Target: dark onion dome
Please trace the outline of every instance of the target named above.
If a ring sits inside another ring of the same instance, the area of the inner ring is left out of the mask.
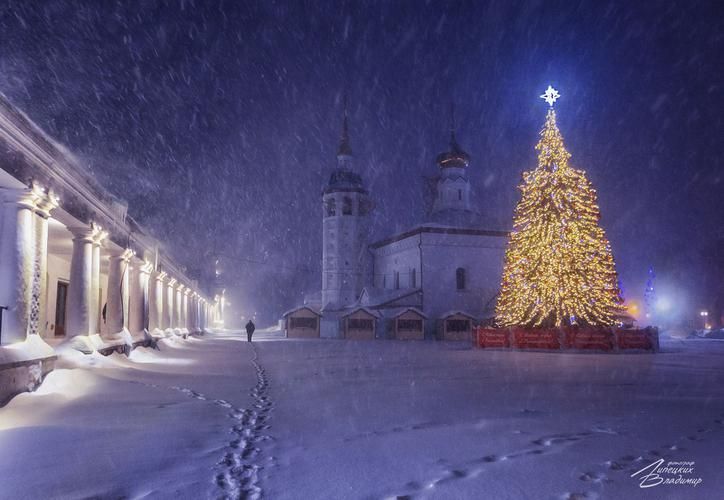
[[[442,168],[454,167],[461,168],[468,167],[470,156],[457,144],[454,131],[451,131],[450,150],[439,154],[436,159],[436,163]]]

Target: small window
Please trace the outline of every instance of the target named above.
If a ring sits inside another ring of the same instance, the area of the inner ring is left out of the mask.
[[[342,214],[345,215],[352,215],[353,212],[352,207],[352,200],[350,197],[346,196],[343,199],[343,203]]]
[[[449,332],[466,332],[470,330],[470,321],[468,320],[454,319],[450,319],[446,321],[446,330]]]
[[[462,290],[466,289],[466,273],[464,268],[457,268],[456,271],[456,286],[457,290]]]
[[[422,331],[422,320],[418,319],[399,319],[397,322],[397,331],[415,331],[417,332]]]
[[[373,319],[353,318],[348,318],[348,328],[351,330],[373,330]]]
[[[290,327],[293,329],[317,329],[317,317],[290,317]]]
[[[327,200],[326,205],[326,216],[328,217],[337,215],[336,214],[336,200],[333,198],[331,198]]]
[[[410,280],[411,288],[415,288],[417,287],[416,272],[416,268],[412,268],[410,274]]]
[[[387,276],[385,273],[383,276],[383,283],[382,288],[385,289],[387,288]]]
[[[462,190],[460,189],[458,189],[458,200],[462,200]]]
[[[394,274],[394,285],[395,289],[399,289],[400,287],[400,275],[399,271],[395,271]]]

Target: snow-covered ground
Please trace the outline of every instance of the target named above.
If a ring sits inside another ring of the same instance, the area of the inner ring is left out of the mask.
[[[138,349],[129,357],[76,356],[62,360],[63,367],[50,374],[37,393],[19,395],[0,412],[0,498],[214,498],[259,493],[269,499],[415,498],[615,498],[720,498],[724,489],[724,342],[713,340],[664,341],[662,353],[621,355],[479,351],[457,343],[376,341],[284,340],[275,334],[261,332],[252,346],[235,333],[162,341],[161,351]],[[701,479],[699,486],[663,484],[643,490],[631,474],[658,460],[694,462],[693,471],[681,476]]]

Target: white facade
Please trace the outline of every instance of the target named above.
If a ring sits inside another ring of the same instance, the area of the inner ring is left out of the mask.
[[[337,165],[323,194],[323,263],[321,305],[322,309],[321,337],[341,337],[338,326],[340,314],[360,305],[381,312],[385,317],[382,326],[402,310],[414,308],[425,314],[429,320],[425,322],[426,337],[434,336],[438,322],[449,310],[460,311],[479,320],[493,318],[495,301],[499,289],[508,232],[483,227],[467,173],[470,159],[457,143],[455,133],[451,130],[449,150],[437,156],[438,175],[432,179],[433,199],[429,207],[428,220],[410,230],[373,243],[369,241],[366,218],[372,205],[359,175],[353,171],[345,118]],[[318,299],[307,300],[309,304],[318,304]],[[367,264],[368,254],[372,262]]]
[[[133,345],[166,328],[173,328],[182,333],[199,332],[208,326],[207,320],[219,306],[218,301],[208,298],[193,279],[161,249],[161,245],[128,216],[126,204],[105,191],[65,149],[56,145],[42,130],[0,96],[0,304],[3,308],[0,335],[0,361],[10,356],[4,346],[13,345],[13,354],[23,351],[14,346],[36,335],[33,345],[42,337],[54,345],[63,342],[85,351],[102,350],[120,345]],[[177,284],[179,296],[174,304],[165,302],[164,288],[170,283]]]
[[[408,232],[372,245],[374,275],[373,288],[377,290],[419,290],[416,306],[431,318],[438,318],[447,310],[461,310],[480,318],[491,317],[502,271],[503,260],[508,233],[468,228],[455,228],[423,225]],[[391,302],[390,307],[397,307],[399,303]]]

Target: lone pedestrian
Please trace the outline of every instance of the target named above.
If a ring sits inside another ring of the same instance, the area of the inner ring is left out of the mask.
[[[247,334],[248,342],[252,342],[252,337],[255,330],[255,326],[251,319],[250,319],[246,325],[245,327],[246,329]]]

